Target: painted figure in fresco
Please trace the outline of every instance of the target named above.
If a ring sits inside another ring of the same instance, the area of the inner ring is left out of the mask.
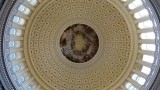
[[[99,43],[98,37],[95,31],[90,27],[86,25],[82,24],[75,24],[71,26],[70,26],[66,29],[62,35],[60,40],[60,44],[61,50],[64,56],[71,61],[77,63],[83,63],[88,61],[93,58],[97,51],[98,51]]]

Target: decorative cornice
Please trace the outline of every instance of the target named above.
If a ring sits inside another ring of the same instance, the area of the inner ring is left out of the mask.
[[[1,10],[5,1],[6,0],[0,0],[0,10]],[[0,90],[5,90],[3,85],[0,80]]]
[[[9,15],[12,8],[14,4],[17,0],[6,0],[4,8],[2,8],[2,13],[0,15],[1,19],[0,17],[0,39],[1,37],[0,42],[1,47],[0,45],[1,49],[0,50],[0,70],[1,68],[0,72],[1,70],[0,74],[0,78],[2,81],[3,85],[5,85],[5,89],[8,90],[15,90],[15,89],[14,85],[13,85],[11,80],[10,80],[7,70],[6,72],[5,60],[4,62],[3,51],[3,35],[5,28],[6,22],[8,18],[8,14]],[[152,5],[155,10],[155,11],[157,14],[159,20],[160,22],[160,5],[158,1],[159,0],[148,0],[150,1]],[[160,80],[160,71],[159,69],[159,73],[158,73],[156,78],[153,84],[149,90],[157,90],[159,88]],[[0,83],[0,90],[1,90],[1,81]]]
[[[3,86],[4,84],[5,90],[15,90],[15,88],[10,79],[8,73],[6,69],[5,62],[3,55],[3,36],[5,28],[6,23],[11,10],[14,4],[17,0],[6,0],[3,7],[1,11],[3,13],[0,13],[0,18],[1,16],[0,21],[0,48],[1,46],[0,51],[0,67],[1,71],[0,74],[0,78],[2,82]]]
[[[158,20],[157,20],[158,22],[157,27],[158,25],[157,30],[158,37],[160,34],[160,22],[159,24],[160,20],[160,1],[158,0],[149,0],[150,4],[151,2],[152,8],[153,8],[155,13],[156,13]],[[160,81],[160,69],[159,69],[156,77],[149,90],[159,90],[160,86],[159,87]],[[158,51],[157,49],[158,53],[160,51],[159,48],[160,43],[158,41]],[[160,60],[158,60],[159,61],[160,63]],[[159,58],[158,57],[158,59],[159,59]],[[159,63],[158,64],[159,66]]]
[[[160,1],[156,0],[149,0],[153,7],[157,15],[159,20],[160,20]]]

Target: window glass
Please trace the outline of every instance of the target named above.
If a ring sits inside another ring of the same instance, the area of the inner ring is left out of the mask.
[[[15,42],[13,41],[9,41],[9,47],[14,47],[15,46]]]
[[[24,89],[27,90],[32,90],[30,86],[28,86]]]
[[[153,27],[153,24],[151,20],[147,20],[147,21],[142,22],[138,24],[138,26],[140,29],[149,28]]]
[[[11,28],[9,34],[13,35],[17,33],[16,32],[15,28]]]
[[[132,85],[132,84],[128,82],[128,83],[125,84],[125,86],[128,90]]]
[[[144,26],[147,27],[153,27],[153,24],[151,20],[148,20],[144,22]]]
[[[18,71],[19,69],[19,67],[20,66],[16,65],[12,67],[12,69],[14,73]]]
[[[143,56],[142,60],[147,62],[152,63],[154,62],[154,57],[152,56],[147,55],[143,55]]]
[[[138,76],[137,74],[133,74],[132,77],[133,80],[137,80]]]
[[[134,14],[134,17],[137,19],[141,18],[141,14],[140,16],[139,12],[138,12]]]
[[[23,12],[25,10],[25,6],[21,4],[18,9],[19,11]]]
[[[132,86],[127,90],[138,90],[133,86]]]
[[[16,34],[14,35],[18,36],[22,36],[23,32],[21,29],[16,29]]]
[[[18,24],[23,25],[25,24],[25,20],[22,18],[21,17],[18,23]]]
[[[25,24],[25,19],[21,18],[17,16],[14,16],[13,21],[13,22],[18,24],[23,25]]]
[[[16,58],[16,57],[15,53],[11,53],[9,56],[11,61],[12,60]]]
[[[31,5],[35,6],[38,2],[37,0],[27,0]]]
[[[149,32],[147,33],[143,33],[139,36],[143,39],[155,39],[155,33],[153,32]]]
[[[140,85],[145,85],[143,84],[147,81],[143,78],[141,77],[139,77],[137,81]]]
[[[14,15],[13,22],[18,23],[20,19],[19,17],[15,16]]]
[[[142,50],[146,50],[155,51],[155,44],[142,44],[141,47]]]
[[[145,9],[142,10],[134,14],[134,17],[137,19],[147,16],[149,16],[149,14],[147,10]]]
[[[145,66],[143,66],[141,70],[141,72],[146,73],[144,74],[149,74],[151,70],[151,69]]]
[[[133,74],[132,77],[133,80],[137,82],[141,85],[145,85],[143,84],[147,81],[145,79],[141,77],[136,74]]]
[[[31,14],[30,13],[30,9],[24,6],[25,5],[20,5],[18,9],[18,10],[27,15]]]
[[[26,8],[24,12],[24,14],[29,15],[30,13],[30,9],[28,8]]]
[[[127,6],[129,7],[127,8],[131,9],[131,10],[136,8],[142,5],[142,1],[140,0],[135,0]]]
[[[130,9],[133,9],[137,7],[132,3],[128,5],[129,10]]]
[[[23,78],[25,77],[22,76],[18,77],[18,83],[21,84],[23,83],[25,79]]]

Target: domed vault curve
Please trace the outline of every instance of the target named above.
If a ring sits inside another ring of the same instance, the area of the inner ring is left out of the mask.
[[[128,27],[127,20],[122,14],[122,11],[118,10],[113,4],[115,3],[108,0],[100,1],[75,1],[49,1],[46,0],[41,2],[34,12],[31,18],[35,18],[29,20],[26,30],[25,35],[25,43],[24,45],[25,49],[26,61],[32,74],[41,85],[48,90],[51,89],[64,89],[62,88],[71,89],[96,89],[94,88],[101,89],[112,89],[118,87],[127,77],[134,64],[130,65],[130,63],[134,63],[133,54],[133,48],[134,44],[133,37],[134,31],[130,29],[134,27]],[[95,30],[98,36],[99,40],[99,48],[97,54],[89,61],[85,63],[79,64],[68,61],[63,55],[59,46],[60,37],[63,31],[69,26],[73,24],[78,24],[76,23],[80,23],[88,25]]]
[[[5,3],[10,6],[4,10],[7,10],[1,14],[5,17],[0,22],[1,23],[2,33],[0,33],[2,40],[2,50],[0,62],[1,72],[1,79],[3,84],[6,83],[5,89],[6,88],[21,90],[87,90],[127,90],[146,90],[153,81],[159,67],[157,66],[159,49],[159,39],[157,21],[153,12],[152,12],[150,7],[144,7],[149,5],[148,1],[142,0],[69,0],[12,0]]]

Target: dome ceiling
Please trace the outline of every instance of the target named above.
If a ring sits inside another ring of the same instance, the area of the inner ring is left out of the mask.
[[[41,3],[33,14],[31,18],[28,23],[27,27],[25,30],[25,34],[24,38],[25,40],[24,49],[27,65],[33,76],[44,88],[48,90],[52,89],[65,90],[65,89],[70,90],[74,89],[87,90],[85,89],[93,90],[112,89],[112,86],[118,84],[126,79],[128,68],[132,68],[134,66],[129,64],[133,62],[131,58],[132,47],[131,42],[131,35],[127,24],[125,19],[119,10],[112,3],[107,0],[98,1],[96,0],[73,0],[69,1],[67,0],[63,1],[59,0],[46,0]],[[91,27],[97,33],[99,40],[99,48],[96,54],[92,59],[87,62],[83,63],[75,63],[70,61],[62,54],[60,46],[60,40],[61,36],[65,29],[72,25],[81,23],[87,25]]]
[[[9,15],[3,19],[7,19],[5,25],[2,24],[4,31],[2,53],[3,56],[0,65],[2,68],[4,79],[3,84],[6,80],[9,87],[18,90],[140,90],[146,90],[149,86],[148,85],[153,82],[150,77],[156,75],[157,68],[153,67],[157,64],[156,58],[158,54],[156,41],[158,37],[155,34],[155,20],[152,21],[149,15],[150,14],[144,6],[142,0],[18,0],[16,1],[8,1],[8,5],[13,6],[11,11],[6,11]]]

